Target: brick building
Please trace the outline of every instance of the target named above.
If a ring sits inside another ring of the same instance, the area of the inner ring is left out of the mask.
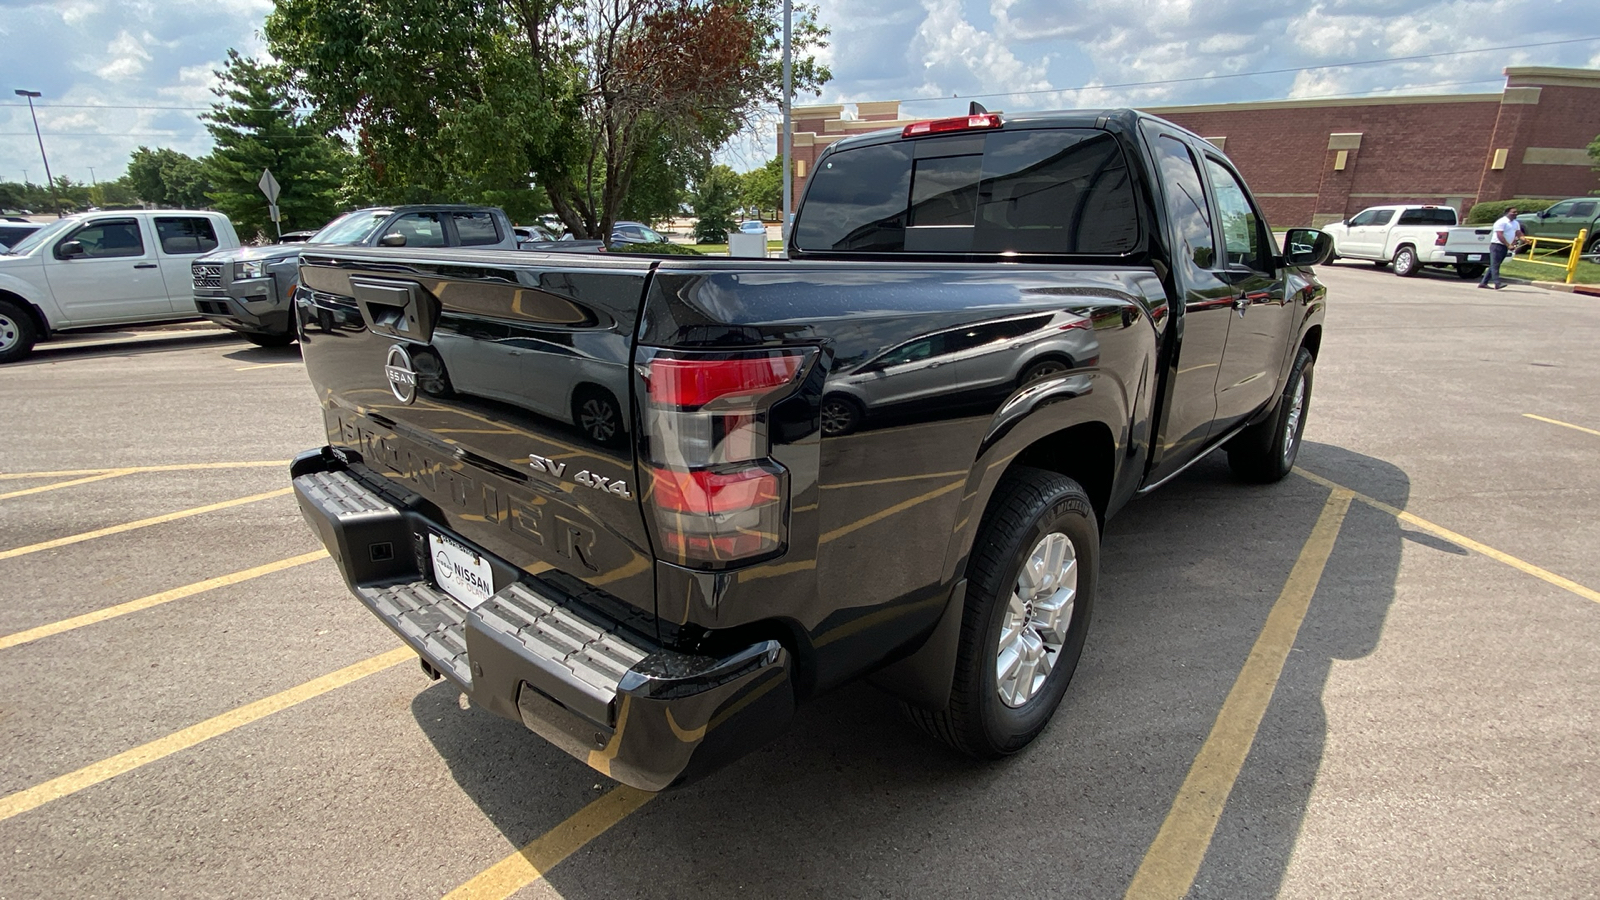
[[[1369,205],[1419,202],[1453,206],[1462,212],[1479,201],[1520,198],[1557,198],[1594,193],[1600,182],[1585,148],[1600,132],[1600,70],[1513,66],[1504,70],[1508,82],[1500,93],[1301,100],[1148,108],[1149,112],[1169,119],[1213,141],[1238,165],[1274,226],[1320,225],[1346,217]],[[911,119],[901,114],[898,101],[857,103],[850,119],[843,104],[794,108],[795,197],[800,197],[814,161],[826,145],[851,134],[877,130]]]

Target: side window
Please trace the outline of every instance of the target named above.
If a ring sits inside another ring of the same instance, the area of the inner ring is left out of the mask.
[[[445,247],[447,243],[444,232],[443,222],[439,213],[421,212],[407,214],[401,217],[388,229],[386,233],[398,233],[406,237],[406,247],[419,248],[430,248]]]
[[[1168,213],[1173,222],[1182,245],[1175,254],[1203,270],[1212,269],[1216,263],[1212,219],[1202,182],[1192,154],[1184,143],[1174,137],[1163,135],[1155,143]]]
[[[927,359],[944,353],[945,335],[937,334],[911,342],[893,350],[883,356],[874,368],[884,368]]]
[[[1596,211],[1597,205],[1596,201],[1575,202],[1570,215],[1581,218],[1590,218],[1594,217]]]
[[[1351,227],[1356,227],[1374,224],[1376,217],[1377,210],[1364,210],[1349,220],[1348,225]]]
[[[156,217],[154,221],[158,238],[163,253],[175,255],[204,253],[216,249],[218,242],[211,220],[195,217]]]
[[[145,252],[138,221],[131,219],[124,219],[95,221],[72,233],[66,240],[79,242],[83,247],[87,258],[141,257]]]
[[[1573,214],[1574,201],[1563,201],[1563,202],[1555,204],[1545,210],[1545,217],[1565,217]]]
[[[1396,210],[1390,209],[1374,210],[1373,213],[1374,218],[1370,224],[1378,226],[1388,225],[1394,216]]]
[[[1233,173],[1213,158],[1207,157],[1206,164],[1212,181],[1218,208],[1218,217],[1225,243],[1228,265],[1241,264],[1259,271],[1270,270],[1269,254],[1265,253],[1261,219],[1251,205],[1243,187]]]
[[[1457,220],[1454,209],[1446,207],[1440,208],[1418,208],[1405,210],[1401,213],[1398,225],[1418,225],[1451,226],[1456,224]]]
[[[477,246],[497,244],[501,239],[492,215],[487,212],[457,212],[451,214],[462,246]]]

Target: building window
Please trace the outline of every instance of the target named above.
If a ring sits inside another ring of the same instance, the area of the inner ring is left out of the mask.
[[[794,159],[795,175],[798,178],[804,178],[807,174],[807,161],[803,159]]]

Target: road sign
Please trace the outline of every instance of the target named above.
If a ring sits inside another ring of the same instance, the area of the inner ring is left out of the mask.
[[[275,205],[280,194],[280,186],[268,168],[264,169],[261,177],[258,182],[258,186],[270,204]]]

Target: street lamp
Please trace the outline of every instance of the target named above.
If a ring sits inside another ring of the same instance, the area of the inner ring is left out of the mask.
[[[32,100],[42,96],[41,92],[17,89],[14,93],[27,99],[36,134],[37,139],[46,172],[48,185],[55,210],[59,216],[61,212],[60,204],[56,194],[56,190],[50,170]]]

